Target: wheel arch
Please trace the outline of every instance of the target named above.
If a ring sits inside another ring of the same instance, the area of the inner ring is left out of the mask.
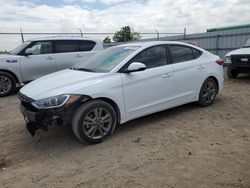
[[[97,98],[92,99],[95,100],[102,100],[106,102],[111,105],[114,109],[116,111],[118,119],[117,117],[117,120],[119,125],[121,118],[121,114],[120,110],[118,106],[112,99],[105,97],[99,97]]]
[[[217,91],[217,95],[220,90],[220,87],[218,79],[214,76],[210,76],[208,77],[204,80],[203,84],[205,81],[206,80],[210,78],[214,80],[216,84],[217,88],[217,89],[216,93]]]
[[[8,73],[12,75],[15,79],[18,84],[20,84],[18,77],[11,71],[3,69],[0,69],[0,71]]]

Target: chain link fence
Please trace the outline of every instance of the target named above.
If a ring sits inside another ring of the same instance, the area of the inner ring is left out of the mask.
[[[20,28],[20,32],[0,32],[0,51],[4,51],[6,50],[8,51],[12,49],[22,42],[35,38],[41,38],[51,36],[66,36],[79,37],[97,39],[103,40],[107,36],[111,38],[116,34],[115,33],[109,32],[84,32],[80,29],[79,28],[79,32],[25,32],[21,29]],[[162,32],[158,32],[156,29],[155,32],[141,32],[139,33],[140,39],[137,40],[159,40],[164,37],[174,36],[178,36],[180,35],[185,38],[186,32],[184,28],[183,32],[175,33]],[[106,47],[116,45],[121,43],[110,42],[112,43],[107,43],[103,45]],[[128,42],[127,39],[129,34],[125,34],[124,37],[124,43]]]
[[[207,32],[203,33],[191,34],[186,35],[186,29],[183,30],[183,32],[177,33],[159,32],[156,30],[153,32],[141,32],[138,34],[142,37],[138,41],[153,41],[157,40],[168,41],[192,41],[196,43],[201,47],[213,53],[218,55],[223,58],[228,52],[241,47],[244,42],[250,37],[250,28],[245,28],[241,29],[233,29],[222,31]],[[76,32],[70,32],[66,33],[58,32],[23,32],[21,28],[19,32],[0,32],[0,51],[11,50],[23,41],[28,40],[34,38],[39,38],[51,36],[71,36],[87,38],[103,39],[108,36],[112,39],[115,33],[109,32],[84,32],[80,29]],[[120,43],[110,42],[112,43],[105,43],[104,46],[108,47],[128,42],[125,34],[124,36],[124,42]]]

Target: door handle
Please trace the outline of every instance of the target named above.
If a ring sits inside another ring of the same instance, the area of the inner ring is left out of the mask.
[[[80,55],[78,53],[75,57],[79,58],[83,56]]]
[[[53,60],[54,58],[50,56],[45,59],[47,60]]]
[[[166,73],[162,75],[162,78],[168,78],[172,76],[173,74],[171,71],[170,73]]]
[[[205,65],[202,65],[198,66],[198,69],[200,70],[205,68]]]

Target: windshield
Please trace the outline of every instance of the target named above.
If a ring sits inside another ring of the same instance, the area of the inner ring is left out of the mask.
[[[15,55],[16,55],[22,50],[29,44],[31,43],[28,41],[25,42],[19,45],[14,49],[11,51],[10,50],[10,54]]]
[[[114,46],[116,47],[111,47],[104,50],[91,57],[83,62],[80,63],[74,66],[72,69],[87,71],[92,72],[109,72],[128,56],[139,48],[141,47],[139,46]]]
[[[242,47],[244,48],[245,47],[250,47],[250,37],[244,44]]]

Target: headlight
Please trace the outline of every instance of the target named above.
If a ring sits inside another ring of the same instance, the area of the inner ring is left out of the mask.
[[[36,101],[31,103],[33,106],[39,109],[43,109],[56,108],[60,107],[64,105],[69,101],[71,103],[77,100],[80,96],[75,95],[69,96],[71,95],[61,95],[57,96],[49,98]],[[68,99],[73,98],[70,100]]]
[[[231,56],[227,56],[225,62],[227,64],[233,63],[231,61]]]

